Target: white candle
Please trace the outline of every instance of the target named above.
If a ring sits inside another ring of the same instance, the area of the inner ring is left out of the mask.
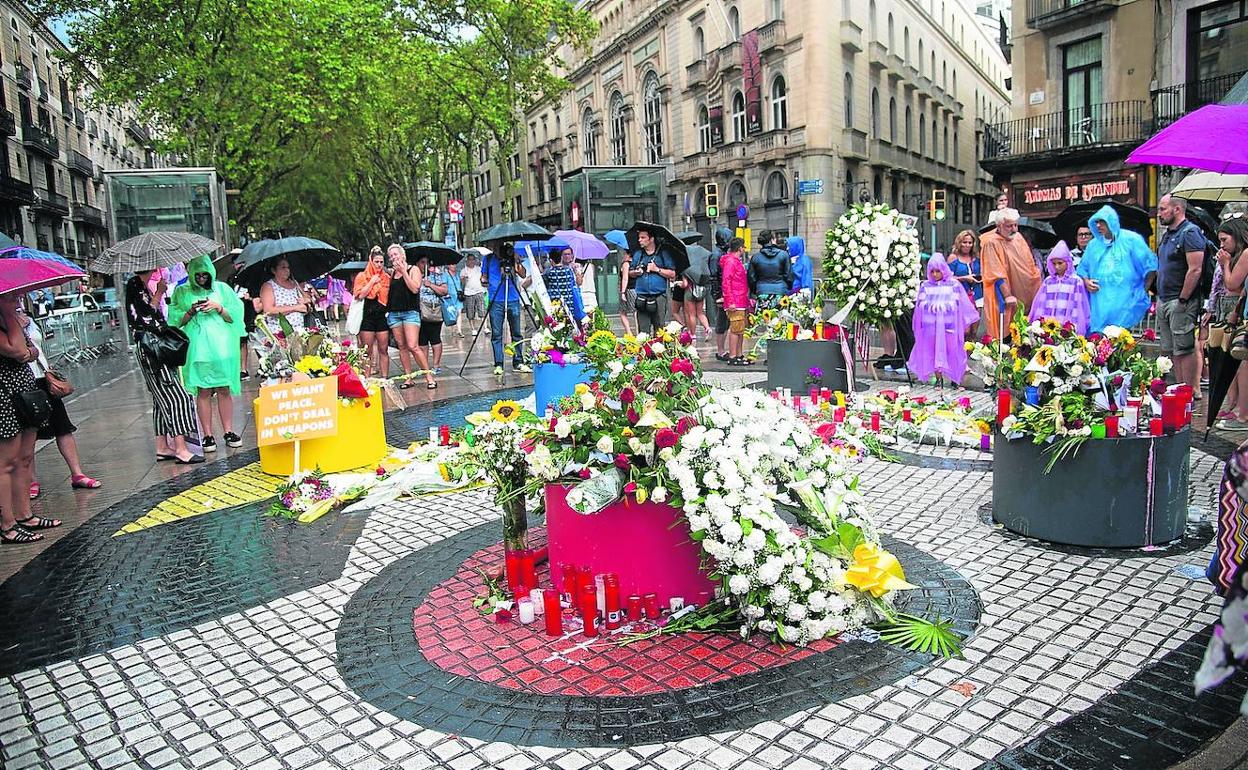
[[[596,602],[597,610],[600,616],[605,616],[606,612],[605,589],[605,575],[600,574],[595,576],[596,596]]]
[[[432,426],[428,428],[429,444],[439,444],[439,432],[437,426]]]
[[[684,601],[683,597],[671,597],[669,600],[669,606],[672,613],[678,612],[684,608]]]
[[[523,624],[530,624],[534,622],[535,618],[535,611],[533,602],[526,598],[519,601],[518,608],[519,621]]]
[[[534,610],[534,613],[539,616],[544,614],[544,597],[543,590],[539,588],[535,588],[530,591],[529,598]]]

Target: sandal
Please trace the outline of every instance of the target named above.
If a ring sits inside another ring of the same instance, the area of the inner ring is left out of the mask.
[[[166,454],[156,453],[156,462],[159,462],[175,460],[177,459],[177,455],[171,454]]]
[[[409,380],[406,380],[399,385],[399,389],[409,389],[413,387],[414,383]]]
[[[56,519],[50,519],[32,515],[25,519],[19,520],[15,520],[15,523],[25,530],[34,530],[49,529],[61,526],[62,522]]]
[[[96,489],[102,486],[101,482],[84,474],[71,477],[71,487],[78,489]]]
[[[29,488],[29,496],[32,500],[37,498],[41,493],[41,488],[39,482],[35,481],[36,482],[32,482]]]
[[[15,525],[12,529],[0,530],[0,542],[6,544],[29,544],[43,539],[42,535],[32,533]]]

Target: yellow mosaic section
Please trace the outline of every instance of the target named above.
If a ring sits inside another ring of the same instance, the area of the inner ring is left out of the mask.
[[[279,487],[286,483],[284,478],[263,473],[258,462],[232,471],[204,483],[196,485],[163,501],[145,515],[115,532],[114,537],[147,529],[163,524],[267,499],[275,496]]]

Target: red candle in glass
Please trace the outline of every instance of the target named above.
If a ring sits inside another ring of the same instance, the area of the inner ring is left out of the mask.
[[[1012,408],[1012,396],[1010,391],[1006,389],[1002,389],[997,391],[997,420],[998,424],[1003,423],[1006,417],[1010,415]]]
[[[553,590],[549,589],[543,592],[543,601],[545,628],[547,635],[558,636],[562,634],[562,612],[560,595]]]
[[[1106,416],[1105,420],[1106,434],[1108,438],[1117,438],[1120,436],[1119,421],[1119,416],[1115,414],[1111,414]]]
[[[448,425],[442,425],[439,430],[440,440],[440,444],[444,446],[449,446],[450,442],[450,430]]]
[[[521,551],[505,551],[505,577],[508,588],[513,594],[517,593],[520,589],[521,583]]]
[[[832,399],[832,393],[831,389],[826,387],[821,389],[820,398],[825,402],[830,402]]]
[[[872,412],[871,417],[871,430],[874,432],[880,432],[880,412]]]
[[[1154,417],[1150,419],[1149,425],[1150,427],[1150,435],[1155,436],[1163,436],[1163,419]]]
[[[622,615],[620,605],[620,596],[618,582],[608,581],[605,585],[606,625],[607,629],[612,630],[620,628],[622,620]]]
[[[582,592],[588,587],[591,591],[596,591],[596,586],[591,567],[583,565],[579,568],[578,576],[577,591]]]
[[[908,423],[912,421],[912,413],[911,409],[907,408],[903,409],[902,416],[903,421]]]
[[[642,597],[638,595],[630,595],[627,600],[627,607],[628,619],[635,622],[641,620],[643,616],[642,609]]]
[[[524,549],[519,554],[521,590],[526,593],[530,590],[537,587],[537,583],[535,559],[535,552],[531,549]]]
[[[1182,405],[1181,396],[1176,393],[1166,393],[1161,396],[1163,429],[1168,430],[1176,430],[1181,424],[1181,415]]]
[[[561,588],[559,596],[562,606],[567,607],[572,605],[572,598],[578,585],[578,571],[576,565],[564,564],[561,568]]]
[[[650,593],[643,596],[643,606],[646,617],[652,620],[659,619],[659,607],[656,593]]]
[[[833,324],[824,324],[822,339],[827,340],[833,340],[838,327]]]
[[[800,410],[801,396],[792,396],[792,405],[794,410]]]
[[[770,396],[775,399],[780,399],[780,394],[778,390],[772,390]]]
[[[845,421],[847,413],[846,407],[837,407],[834,413],[835,422],[840,423]]]
[[[582,608],[583,632],[586,637],[594,637],[598,636],[598,619],[596,611],[596,602],[591,599],[586,599]]]
[[[810,400],[812,404],[817,404],[819,399],[820,392],[818,387],[811,387],[808,393]]]

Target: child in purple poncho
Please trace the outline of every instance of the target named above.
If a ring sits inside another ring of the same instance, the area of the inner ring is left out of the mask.
[[[1090,313],[1089,299],[1083,280],[1075,274],[1069,249],[1064,241],[1060,241],[1051,251],[1047,259],[1047,275],[1035,297],[1028,316],[1029,321],[1052,319],[1063,325],[1068,322],[1074,325],[1076,332],[1081,335],[1086,335],[1089,329]]]
[[[979,311],[963,287],[956,279],[941,255],[937,253],[929,259],[925,268],[927,278],[919,287],[912,321],[915,338],[915,343],[908,364],[912,372],[921,380],[927,380],[934,374],[942,375],[959,384],[966,371],[967,359],[964,343],[967,327],[979,323]]]

